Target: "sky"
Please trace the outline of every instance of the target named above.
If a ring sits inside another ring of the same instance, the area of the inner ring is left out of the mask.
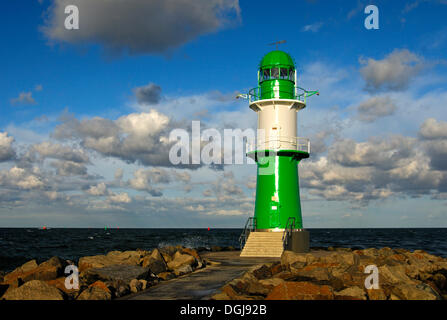
[[[298,165],[304,228],[443,227],[447,227],[447,70],[447,2],[442,0],[382,1],[341,0],[286,1],[188,0],[30,0],[4,2],[0,14],[0,36],[4,42],[0,54],[0,227],[39,227],[224,228],[242,228],[247,218],[253,215],[256,183],[256,164],[177,166],[169,161],[169,136],[173,129],[191,130],[192,121],[200,121],[202,129],[215,128],[220,132],[227,128],[256,129],[256,116],[246,101],[234,97],[256,86],[258,64],[262,56],[276,48],[270,43],[286,40],[280,47],[295,59],[300,87],[320,91],[320,95],[309,98],[306,108],[298,112],[298,135],[311,140],[311,156]],[[378,8],[379,29],[365,29],[365,8],[372,4]],[[74,4],[79,10],[79,29],[67,30],[65,7]]]

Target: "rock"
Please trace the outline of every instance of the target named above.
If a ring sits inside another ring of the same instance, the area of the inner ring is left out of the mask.
[[[100,281],[96,281],[83,291],[81,293],[77,298],[77,300],[111,300],[112,298],[112,294],[110,290],[106,284],[104,282]]]
[[[374,257],[374,258],[379,256],[379,252],[378,249],[374,248],[370,248],[366,249],[360,250],[355,250],[354,253],[358,254],[358,255]]]
[[[141,258],[149,253],[146,251],[126,251],[122,252],[118,251],[112,251],[105,255],[101,255],[81,257],[79,260],[78,267],[80,272],[93,268],[100,268],[112,265],[129,265],[136,266],[140,264]]]
[[[102,268],[109,265],[114,264],[110,257],[108,257],[104,255],[97,255],[95,256],[91,256],[81,257],[79,260],[78,266],[79,272],[82,272],[89,269],[93,269]]]
[[[268,265],[264,264],[260,266],[255,266],[251,271],[255,278],[259,280],[262,279],[266,279],[272,277],[272,274],[271,269]]]
[[[197,263],[197,268],[202,268],[202,267],[204,264],[201,257],[200,256],[196,250],[189,248],[185,248],[180,251],[183,254],[188,254],[192,256],[196,259]]]
[[[363,289],[360,288],[356,286],[352,287],[350,287],[338,292],[335,292],[335,299],[338,300],[366,300],[366,295]]]
[[[385,290],[378,288],[380,289],[367,289],[367,295],[369,300],[387,300],[387,297],[384,291]]]
[[[122,264],[135,265],[139,265],[140,261],[140,259],[144,256],[148,254],[148,252],[146,251],[126,251],[122,252],[118,251],[112,251],[107,254],[106,257],[110,258],[113,262],[113,264]]]
[[[261,297],[251,296],[245,295],[241,293],[246,287],[246,283],[236,280],[236,279],[225,285],[222,289],[222,293],[226,295],[226,297],[227,295],[229,300],[248,300],[263,299],[262,295]]]
[[[319,265],[310,265],[298,270],[293,271],[294,275],[299,278],[303,278],[303,280],[312,281],[328,281],[331,277],[330,272],[329,274],[328,268],[317,266]]]
[[[326,285],[321,286],[313,284],[309,282],[292,282],[286,281],[273,288],[273,289],[267,296],[266,300],[334,300],[334,294],[332,288]]]
[[[141,279],[137,281],[139,281],[140,282],[141,286],[141,290],[145,290],[148,286],[148,281]]]
[[[193,270],[191,266],[186,264],[174,269],[174,274],[177,276],[179,276],[187,274],[192,272]]]
[[[130,289],[131,292],[136,293],[142,290],[142,284],[138,279],[134,279],[132,280],[131,280],[129,285]]]
[[[56,288],[60,290],[69,296],[72,297],[76,296],[79,291],[79,289],[67,289],[65,285],[65,277],[59,277],[59,278],[52,280],[50,280],[46,281],[47,284]]]
[[[209,299],[214,300],[231,300],[229,296],[225,293],[224,292],[220,292],[215,294]]]
[[[128,294],[130,294],[130,286],[126,284],[122,283],[121,283],[115,288],[114,293],[114,295],[117,297],[122,297]]]
[[[297,262],[302,263],[302,266],[306,265],[307,261],[307,254],[305,253],[297,253],[287,250],[286,250],[282,253],[281,258],[281,264],[286,267],[288,267],[294,263]]]
[[[154,249],[151,255],[145,256],[142,260],[141,265],[150,269],[152,273],[157,274],[164,272],[167,270],[167,266],[165,261],[162,255],[158,249]]]
[[[447,289],[447,281],[446,277],[443,274],[439,273],[435,273],[437,274],[433,275],[432,279],[436,285],[440,290],[444,290]]]
[[[265,287],[270,291],[276,286],[283,283],[284,281],[283,279],[277,278],[270,278],[272,279],[267,279],[259,280],[259,282],[261,285]]]
[[[172,272],[163,272],[157,275],[158,277],[159,278],[166,281],[167,280],[168,280],[172,279],[176,277],[174,273]]]
[[[385,265],[378,268],[379,272],[379,283],[384,282],[391,284],[406,283],[413,284],[417,282],[413,280],[408,277],[406,273],[406,268],[403,266],[389,266]]]
[[[173,260],[167,264],[170,270],[174,270],[179,268],[185,265],[193,266],[196,264],[196,260],[193,256],[186,254],[181,254],[180,252],[176,252],[174,255]]]
[[[125,265],[112,265],[107,267],[99,268],[89,269],[85,271],[80,274],[80,279],[88,283],[92,283],[99,280],[106,282],[110,282],[117,289],[119,285],[126,284],[128,285],[132,279],[136,279],[151,280],[150,269],[139,266]]]
[[[57,257],[52,257],[52,258],[44,262],[37,266],[36,260],[32,260],[26,263],[12,272],[4,276],[4,282],[11,285],[13,287],[18,287],[23,283],[32,280],[55,280],[58,276],[62,276],[66,265],[66,262]]]
[[[392,294],[391,299],[394,300],[441,300],[442,298],[429,286],[425,284],[416,284],[418,285],[412,284],[403,283],[401,284],[396,284],[392,290]]]
[[[27,282],[18,288],[13,289],[8,291],[3,295],[2,299],[11,300],[63,300],[63,296],[62,292],[58,289],[54,287],[49,285],[45,282],[40,280],[32,280]]]

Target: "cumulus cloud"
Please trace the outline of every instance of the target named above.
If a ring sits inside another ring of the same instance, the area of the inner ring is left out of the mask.
[[[350,201],[365,205],[372,200],[388,198],[392,196],[407,195],[413,196],[430,195],[434,197],[444,191],[447,177],[447,167],[437,166],[433,159],[443,159],[447,154],[447,142],[440,149],[444,153],[431,154],[424,151],[431,146],[427,142],[416,138],[395,135],[379,139],[373,137],[365,142],[358,142],[347,139],[336,141],[329,149],[327,156],[322,156],[316,161],[303,161],[300,173],[301,185],[312,195],[329,200]]]
[[[423,123],[420,128],[419,135],[424,139],[447,139],[447,122],[443,121],[437,121],[436,119],[432,118],[427,118]]]
[[[424,121],[420,128],[419,132],[419,136],[425,141],[424,146],[427,153],[430,158],[431,164],[433,167],[439,170],[447,170],[447,122],[443,121],[438,121],[433,118],[429,118]]]
[[[149,84],[140,87],[134,88],[134,92],[138,103],[144,105],[151,105],[158,104],[161,98],[161,87],[153,83],[149,83]]]
[[[130,203],[131,201],[131,200],[130,196],[126,193],[125,192],[123,193],[116,194],[112,194],[108,197],[108,201],[109,201],[112,203],[122,204],[123,203]]]
[[[68,146],[50,142],[46,141],[39,144],[33,145],[30,149],[30,154],[34,153],[38,155],[43,159],[50,158],[65,160],[78,163],[87,163],[89,160],[88,154],[84,150],[80,148],[76,149],[71,146]]]
[[[137,190],[143,190],[149,192],[153,196],[161,196],[162,194],[161,190],[153,186],[160,183],[168,183],[171,181],[171,177],[168,171],[160,168],[152,168],[147,170],[143,169],[139,169],[134,172],[134,177],[128,181],[129,186]]]
[[[49,13],[42,30],[50,40],[72,43],[100,43],[108,50],[114,52],[126,50],[132,54],[161,53],[180,46],[202,35],[217,31],[231,23],[240,19],[240,10],[238,0],[153,0],[149,1],[131,0],[55,0],[53,5],[49,8]],[[80,16],[80,28],[75,32],[65,29],[64,22],[67,16],[64,12],[64,8],[68,5],[75,5],[79,8]]]
[[[20,92],[18,97],[14,98],[11,99],[10,102],[12,105],[31,105],[36,104],[36,102],[34,98],[32,96],[32,92]]]
[[[376,91],[397,91],[406,89],[410,83],[423,69],[425,65],[422,58],[406,49],[400,50],[396,49],[381,60],[376,60],[372,58],[365,59],[361,58],[360,63],[364,66],[359,70],[366,83],[366,90],[371,92]]]
[[[106,184],[103,182],[102,182],[97,185],[91,186],[90,187],[86,192],[87,193],[94,196],[103,196],[108,194],[108,192]]]
[[[392,115],[396,111],[397,107],[389,97],[383,97],[379,96],[377,97],[372,97],[365,101],[360,104],[357,108],[357,113],[359,121],[368,122],[373,122],[379,118]]]
[[[25,169],[14,166],[8,170],[4,170],[0,171],[0,186],[18,189],[23,189],[28,190],[41,188],[45,186],[45,181],[40,177],[39,170],[35,169],[30,171]]]
[[[14,141],[14,137],[8,136],[8,132],[0,132],[0,162],[4,161],[8,161],[14,159],[16,154],[14,149],[12,145]]]
[[[59,160],[51,162],[51,166],[55,168],[58,175],[61,176],[83,176],[87,175],[87,170],[86,166],[82,163],[72,161]]]
[[[52,135],[55,138],[61,140],[77,140],[83,148],[96,151],[106,157],[115,157],[130,163],[137,163],[145,165],[168,166],[173,166],[169,160],[169,150],[172,143],[169,142],[169,133],[176,125],[169,117],[153,109],[148,112],[136,113],[129,114],[121,117],[115,121],[97,117],[90,119],[78,120],[72,116],[66,115],[62,117],[62,123],[56,127]]]

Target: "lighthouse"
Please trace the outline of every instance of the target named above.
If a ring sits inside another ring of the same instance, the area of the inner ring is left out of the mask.
[[[260,62],[257,75],[258,81],[257,86],[245,94],[239,96],[248,100],[249,106],[257,115],[257,121],[258,133],[255,141],[249,141],[246,148],[247,156],[253,159],[257,164],[257,175],[255,209],[254,216],[248,219],[240,239],[242,252],[241,256],[253,256],[280,257],[284,249],[298,252],[305,252],[309,250],[309,234],[303,227],[299,187],[298,165],[300,161],[310,156],[310,143],[309,139],[298,137],[297,128],[298,112],[306,107],[306,99],[315,94],[319,95],[318,91],[308,91],[298,86],[297,81],[298,77],[295,64],[291,56],[283,51],[275,50],[266,54]]]

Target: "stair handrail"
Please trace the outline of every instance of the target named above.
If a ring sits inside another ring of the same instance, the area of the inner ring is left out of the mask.
[[[282,240],[284,248],[285,251],[287,248],[288,240],[292,233],[293,229],[295,229],[295,224],[296,218],[294,217],[289,217],[286,223],[286,225],[283,233]]]
[[[254,217],[249,217],[246,222],[243,230],[239,238],[239,241],[241,250],[242,250],[244,246],[251,231],[255,230],[256,228],[256,218]]]

